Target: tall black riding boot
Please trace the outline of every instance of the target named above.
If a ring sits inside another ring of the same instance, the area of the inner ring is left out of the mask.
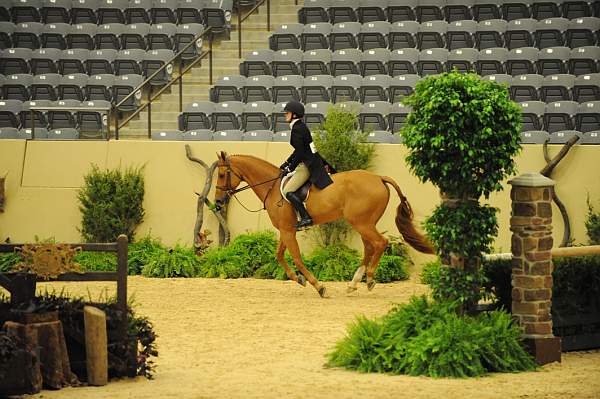
[[[311,216],[308,213],[302,201],[295,192],[290,192],[286,194],[286,198],[290,201],[300,216],[301,220],[294,226],[298,229],[300,229],[311,226],[313,223]]]

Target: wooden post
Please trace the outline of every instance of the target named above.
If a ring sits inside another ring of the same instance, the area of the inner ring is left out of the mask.
[[[86,360],[88,384],[98,386],[106,385],[108,381],[108,362],[107,343],[106,314],[101,310],[91,306],[84,306],[85,343],[86,351]]]

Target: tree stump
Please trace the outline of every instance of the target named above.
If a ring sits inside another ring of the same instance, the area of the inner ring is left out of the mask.
[[[8,321],[3,325],[7,333],[18,337],[25,342],[27,346],[38,353],[39,363],[43,385],[51,389],[59,389],[65,386],[78,384],[77,377],[71,371],[67,348],[64,336],[62,324],[58,319],[58,312],[49,312],[44,314],[24,314],[21,318],[20,322]]]

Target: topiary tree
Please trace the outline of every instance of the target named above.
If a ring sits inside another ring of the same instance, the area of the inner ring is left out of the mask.
[[[436,245],[443,265],[454,267],[444,267],[434,290],[435,296],[459,301],[471,308],[479,300],[479,285],[482,280],[479,268],[481,254],[490,252],[497,230],[496,209],[479,203],[480,196],[488,198],[491,193],[502,189],[501,180],[517,171],[513,158],[521,149],[519,142],[521,125],[520,107],[509,99],[507,87],[491,81],[486,81],[474,74],[461,74],[453,72],[428,77],[417,84],[414,94],[404,99],[404,103],[413,109],[409,115],[401,132],[409,152],[406,161],[411,171],[423,182],[430,181],[441,190],[442,203],[425,222],[425,229],[432,242]]]
[[[313,134],[314,143],[318,152],[339,172],[360,169],[369,169],[372,165],[375,153],[374,145],[367,143],[367,134],[358,130],[357,115],[336,106],[329,110],[322,129],[317,129]],[[312,230],[316,241],[319,245],[325,247],[332,245],[344,243],[351,228],[348,223],[342,220],[317,226]]]
[[[102,171],[96,165],[92,165],[92,169],[84,178],[84,186],[78,191],[78,198],[82,215],[82,223],[81,232],[83,239],[87,242],[114,242],[119,234],[126,234],[131,243],[134,238],[135,230],[143,220],[144,215],[143,200],[145,191],[144,184],[143,168],[128,168],[124,170],[119,169]]]
[[[587,200],[588,211],[586,219],[585,224],[590,245],[600,245],[600,213],[595,211],[590,201],[589,194]]]

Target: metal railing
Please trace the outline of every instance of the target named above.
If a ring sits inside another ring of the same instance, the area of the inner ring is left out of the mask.
[[[271,23],[270,0],[260,0],[257,4],[253,6],[253,7],[246,15],[242,17],[240,8],[237,9],[237,17],[238,17],[237,21],[238,43],[238,58],[242,59],[242,23],[248,18],[262,5],[266,2],[267,9],[266,22],[267,30],[270,31],[271,29]]]
[[[164,92],[177,82],[179,83],[179,112],[183,111],[183,75],[193,68],[197,64],[202,60],[208,56],[209,62],[209,82],[212,86],[213,80],[213,59],[212,50],[214,33],[210,27],[196,36],[191,42],[185,45],[173,58],[166,62],[139,85],[135,88],[124,98],[114,105],[113,110],[115,116],[115,138],[119,140],[119,130],[147,108],[148,110],[148,138],[151,138],[151,125],[152,103]],[[178,59],[178,76],[171,79],[168,83],[161,87],[158,92],[149,94],[148,101],[142,104],[130,115],[126,118],[123,122],[119,123],[118,112],[120,107],[132,98],[137,92],[141,92],[155,77],[164,72],[167,68],[172,66]],[[182,56],[191,46],[195,46],[197,41],[208,37],[209,43],[208,51],[203,51],[184,68],[183,63]]]

